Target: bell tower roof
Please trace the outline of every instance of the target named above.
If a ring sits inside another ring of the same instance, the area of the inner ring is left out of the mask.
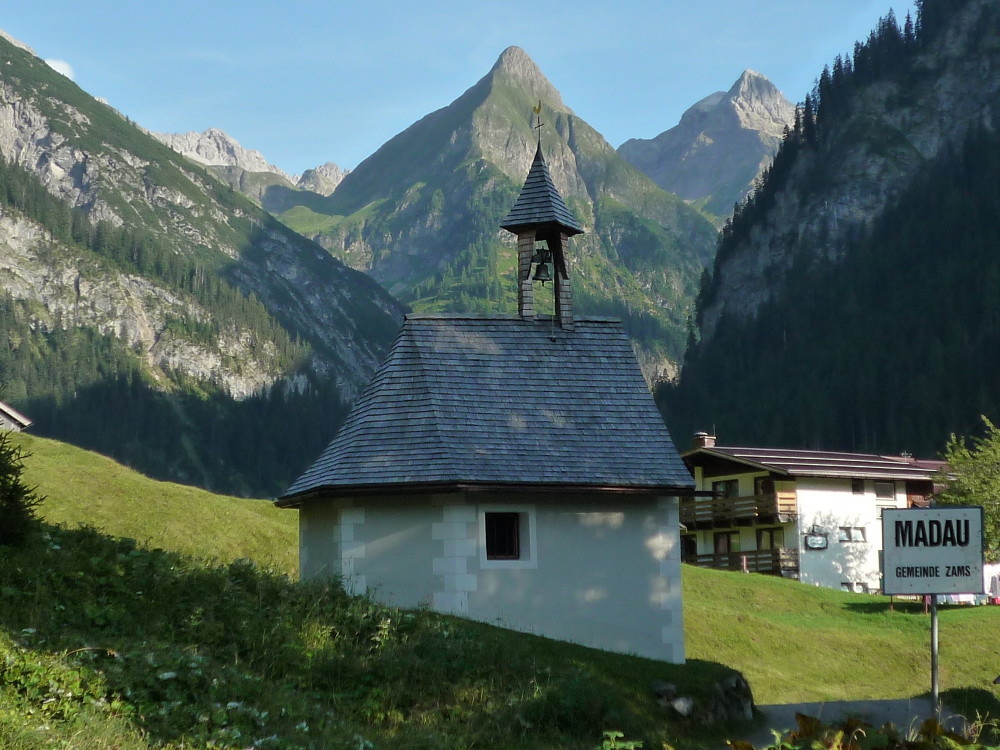
[[[559,229],[567,236],[579,234],[585,231],[573,216],[555,187],[543,155],[540,141],[534,159],[518,199],[500,225],[504,229],[516,234],[528,229]]]

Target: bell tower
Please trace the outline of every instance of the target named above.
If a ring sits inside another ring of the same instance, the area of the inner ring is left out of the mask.
[[[560,326],[565,330],[573,330],[572,293],[566,262],[569,238],[584,231],[571,213],[555,187],[543,155],[539,138],[538,147],[524,185],[516,202],[500,226],[518,237],[518,312],[523,319],[535,320],[533,285],[536,280],[542,283],[550,280],[554,283],[555,315]]]

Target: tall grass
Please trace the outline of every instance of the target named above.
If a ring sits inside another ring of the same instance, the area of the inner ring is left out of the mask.
[[[647,689],[653,678],[674,681],[687,693],[706,697],[711,684],[730,672],[719,664],[702,663],[684,667],[593,650],[422,611],[401,611],[348,595],[337,585],[295,583],[244,560],[212,566],[175,553],[141,548],[130,540],[115,540],[92,529],[45,527],[24,549],[0,549],[0,748],[72,747],[275,748],[433,748],[518,748],[593,747],[605,729],[616,728],[657,748],[667,741],[683,748],[704,746],[695,728],[668,720]]]

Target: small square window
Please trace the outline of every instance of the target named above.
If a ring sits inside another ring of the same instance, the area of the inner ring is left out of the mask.
[[[891,500],[895,499],[895,483],[891,481],[878,481],[874,483],[876,499]]]
[[[860,479],[851,479],[852,494],[859,495],[863,495],[865,491],[864,480]]]
[[[486,512],[485,517],[485,531],[486,555],[488,560],[521,560],[520,547],[520,514],[515,512]]]
[[[838,539],[841,542],[847,543],[852,542],[866,542],[866,531],[864,527],[839,527]]]

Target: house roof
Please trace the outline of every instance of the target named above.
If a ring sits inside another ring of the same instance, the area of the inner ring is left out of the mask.
[[[644,381],[631,345],[619,321],[608,319],[579,319],[573,331],[562,330],[548,319],[526,320],[516,316],[409,315],[390,353],[333,441],[313,464],[284,494],[278,504],[295,505],[301,496],[320,491],[341,495],[438,485],[530,485],[534,487],[636,490],[690,490],[695,483],[676,450]]]
[[[534,159],[518,199],[499,226],[514,233],[527,228],[534,227],[557,226],[570,236],[584,232],[582,227],[570,211],[555,187],[542,153],[540,141]]]
[[[883,456],[871,454],[768,448],[714,446],[695,449],[684,454],[685,461],[693,464],[698,457],[714,457],[735,461],[760,470],[765,470],[788,476],[849,477],[856,478],[914,480],[932,480],[945,464],[941,461],[921,460],[900,456]]]
[[[32,424],[32,420],[19,412],[4,402],[0,401],[0,419],[4,419],[16,425],[18,429],[24,429]]]

